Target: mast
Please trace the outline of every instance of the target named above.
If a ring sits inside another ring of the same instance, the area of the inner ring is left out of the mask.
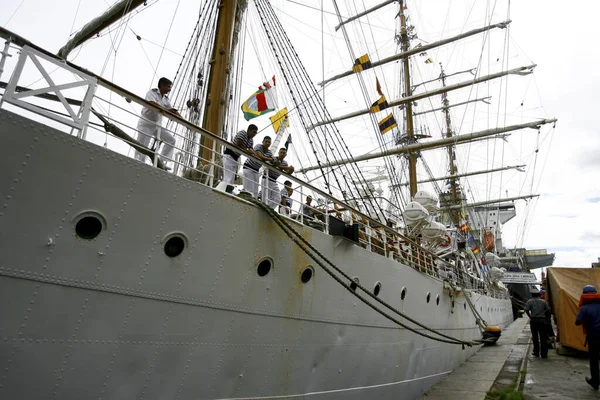
[[[451,188],[452,204],[455,205],[460,205],[462,202],[462,198],[457,198],[457,177],[456,179],[457,168],[455,162],[456,153],[454,144],[450,144],[447,148],[449,160],[449,169],[450,177],[449,179]],[[446,130],[446,138],[452,138],[453,134],[447,93],[443,92],[442,95],[443,111],[445,115]],[[441,72],[440,78],[442,82],[442,87],[446,87],[446,77],[441,63],[440,62]],[[459,218],[458,213],[451,213],[451,218],[455,224],[459,224]]]
[[[204,118],[202,125],[204,129],[222,137],[224,126],[226,105],[228,100],[227,91],[229,84],[230,61],[237,5],[237,0],[221,0],[218,13],[217,28],[213,50],[210,62],[211,66],[208,78],[208,88]],[[220,146],[209,137],[202,135],[198,166],[210,163],[214,154],[220,153]]]
[[[416,164],[416,156],[414,152],[409,152],[407,156],[409,164],[409,186],[411,199],[413,198],[417,191]],[[404,13],[404,0],[399,0],[399,11],[401,27],[401,33],[400,38],[401,40],[402,52],[407,52],[409,47],[409,41],[406,23],[406,17]],[[405,109],[406,125],[406,133],[409,143],[412,143],[414,139],[414,132],[412,102],[408,102]],[[403,58],[404,86],[404,97],[410,97],[412,93],[411,91],[410,78],[409,61],[408,57]]]

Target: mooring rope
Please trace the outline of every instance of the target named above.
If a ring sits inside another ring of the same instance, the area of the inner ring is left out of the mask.
[[[423,324],[406,315],[386,302],[379,298],[353,279],[328,259],[313,246],[280,215],[267,205],[261,201],[256,199],[245,193],[241,193],[240,197],[256,205],[267,213],[286,235],[324,270],[328,274],[348,291],[358,298],[366,305],[374,310],[389,320],[410,331],[421,336],[437,341],[456,345],[470,346],[486,343],[489,341],[484,339],[467,341],[450,336],[438,331]],[[408,321],[438,336],[436,337],[407,325],[370,302],[333,272],[330,268],[318,259],[317,256],[327,263],[336,271],[355,285],[372,298],[387,308]]]

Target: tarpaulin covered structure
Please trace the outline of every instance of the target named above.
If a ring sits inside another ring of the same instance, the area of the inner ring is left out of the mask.
[[[578,306],[583,287],[586,285],[593,285],[600,290],[600,269],[592,268],[566,268],[552,267],[547,269],[547,279],[546,298],[556,318],[558,334],[558,339],[562,345],[583,351],[588,350],[585,344],[585,338],[582,327],[575,325],[575,321],[579,308]]]

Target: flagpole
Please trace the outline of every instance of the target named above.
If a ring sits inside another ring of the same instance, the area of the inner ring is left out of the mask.
[[[235,18],[237,6],[237,0],[223,0],[219,7],[217,23],[217,29],[212,53],[213,55],[207,84],[209,89],[207,92],[206,105],[202,127],[208,131],[218,136],[222,136],[223,132],[226,105],[225,96],[226,90],[229,84],[229,67],[233,35],[235,24]],[[199,156],[197,167],[210,163],[215,154],[220,154],[220,145],[207,136],[202,136],[201,139]]]

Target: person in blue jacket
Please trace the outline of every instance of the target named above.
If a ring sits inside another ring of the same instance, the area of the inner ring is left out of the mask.
[[[594,296],[587,296],[592,298],[583,303],[583,301],[580,301],[581,305],[575,323],[577,325],[583,325],[584,331],[589,352],[590,364],[590,372],[591,376],[585,378],[586,382],[596,390],[598,390],[600,382],[599,369],[600,339],[600,298],[595,300]],[[582,300],[587,295],[592,295],[597,293],[596,287],[587,284],[583,289],[583,293]]]

